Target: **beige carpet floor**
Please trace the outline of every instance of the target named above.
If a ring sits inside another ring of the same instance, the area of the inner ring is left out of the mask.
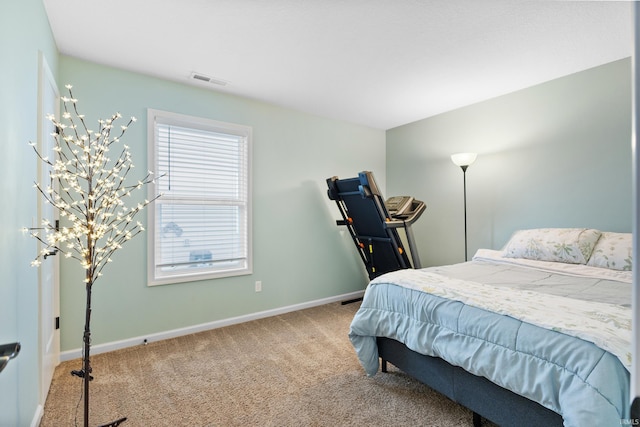
[[[95,427],[127,416],[123,427],[145,426],[422,426],[455,427],[472,425],[472,413],[390,366],[390,372],[369,378],[361,368],[348,338],[349,324],[359,305],[334,303],[295,312],[121,350],[91,356],[94,380],[90,384],[90,424]],[[82,368],[80,359],[64,362],[57,367],[45,407],[41,427],[81,426],[83,421],[82,380],[69,374],[71,370]]]

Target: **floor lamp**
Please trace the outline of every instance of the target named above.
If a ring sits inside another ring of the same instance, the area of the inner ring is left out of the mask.
[[[462,169],[463,173],[463,183],[464,205],[464,228],[465,250],[465,263],[468,259],[467,250],[467,219],[466,196],[466,171],[469,166],[475,162],[477,155],[476,153],[459,153],[451,155],[451,159],[454,164]]]

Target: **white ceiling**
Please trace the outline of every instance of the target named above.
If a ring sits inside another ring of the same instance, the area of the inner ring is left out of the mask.
[[[327,117],[336,118],[381,129],[388,129],[632,55],[632,2],[592,1],[446,0],[43,0],[58,48],[64,54],[115,67],[255,99]],[[206,84],[189,79],[194,71],[229,83],[225,86]]]

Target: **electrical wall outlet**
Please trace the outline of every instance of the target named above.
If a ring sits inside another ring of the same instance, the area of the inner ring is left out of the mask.
[[[256,281],[255,284],[255,292],[261,292],[262,290],[262,282],[260,281]]]

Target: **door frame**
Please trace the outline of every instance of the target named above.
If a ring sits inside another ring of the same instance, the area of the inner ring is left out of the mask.
[[[54,256],[42,261],[43,265],[38,270],[38,323],[39,347],[38,351],[40,375],[39,386],[39,404],[43,410],[55,368],[60,362],[60,342],[59,319],[60,314],[59,265],[59,256]],[[38,71],[37,130],[37,147],[40,152],[52,159],[55,154],[51,145],[47,145],[47,140],[51,140],[52,124],[46,117],[49,113],[59,117],[60,111],[60,96],[57,85],[43,52],[39,51],[38,56]],[[47,209],[45,199],[38,194],[37,210],[38,222],[34,227],[40,227],[41,220],[46,210],[53,211],[46,216],[52,215],[54,221],[58,219],[58,212],[54,209]],[[38,177],[38,182],[44,185],[49,179],[49,170],[44,162],[38,161],[37,173]],[[46,283],[46,272],[43,267],[51,269],[50,275],[52,283]],[[42,244],[38,243],[38,251],[42,249]]]

